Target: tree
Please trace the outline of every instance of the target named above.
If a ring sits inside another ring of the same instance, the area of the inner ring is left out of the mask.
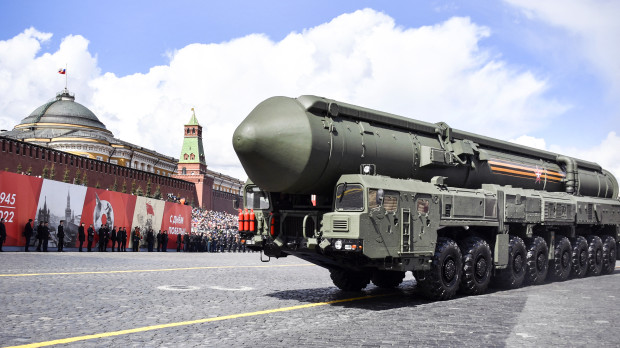
[[[63,178],[62,181],[66,183],[70,182],[69,181],[69,169],[67,168],[66,167],[63,174]]]
[[[17,173],[22,174],[22,169],[23,171],[21,163],[20,163],[18,164],[16,169]]]
[[[162,198],[162,194],[160,189],[160,185],[157,185],[156,188],[155,192],[153,196],[153,198],[157,199],[161,199]]]
[[[32,168],[33,167],[29,166],[26,172],[27,175],[32,175]]]
[[[117,191],[118,187],[117,189],[117,177],[116,179],[115,177],[114,182],[109,188],[109,190],[113,191]]]
[[[140,186],[136,189],[135,194],[138,196],[142,196],[144,195],[141,186]]]
[[[47,179],[49,179],[50,174],[50,170],[46,163],[42,170],[42,178]]]
[[[79,169],[80,168],[78,168],[75,173],[75,176],[73,182],[76,185],[80,185],[81,183],[81,173]]]
[[[136,193],[136,184],[135,180],[136,179],[132,180],[131,189],[131,194],[135,195]]]
[[[83,172],[82,182],[83,186],[87,186],[88,184],[88,180],[86,171]]]
[[[149,179],[151,178],[147,179],[146,190],[146,197],[151,197],[151,179]]]
[[[100,188],[100,184],[98,180],[95,185],[95,188]]]
[[[126,182],[124,179],[121,189],[121,193],[126,193],[127,191],[127,187]]]
[[[50,179],[55,179],[56,172],[55,168],[55,164],[53,163],[52,163],[50,171]]]

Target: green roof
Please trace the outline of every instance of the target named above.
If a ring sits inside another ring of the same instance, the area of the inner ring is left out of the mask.
[[[185,125],[194,125],[199,126],[200,124],[198,122],[197,117],[196,119],[194,108],[192,108],[192,115],[189,122]]]
[[[203,146],[201,138],[195,137],[185,137],[184,140],[182,149],[181,154],[179,159],[179,163],[199,163],[206,164],[205,159]],[[187,159],[184,157],[187,153]]]

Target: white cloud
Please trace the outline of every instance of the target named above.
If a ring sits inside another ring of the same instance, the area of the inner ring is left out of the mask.
[[[573,157],[579,159],[597,163],[604,169],[609,171],[620,181],[620,137],[613,130],[606,135],[608,136],[599,143],[594,146],[566,147],[553,144],[547,146],[546,139],[523,135],[509,141],[522,145],[531,147]]]
[[[52,33],[42,33],[33,28],[29,28],[13,38],[5,41],[0,41],[0,97],[0,129],[10,129],[44,102],[54,97],[56,93],[64,88],[66,76],[58,74],[58,69],[69,63],[68,70],[68,80],[71,91],[76,93],[80,96],[82,101],[88,100],[93,91],[88,86],[88,82],[100,75],[96,59],[88,51],[88,40],[81,36],[68,36],[63,39],[58,50],[52,54],[48,53],[37,56],[41,49],[41,45],[46,42],[52,37]]]
[[[562,147],[551,145],[549,149],[552,151],[568,155],[577,158],[597,163],[610,172],[615,176],[617,180],[620,180],[620,137],[616,132],[612,131],[608,133],[606,138],[602,140],[600,144],[592,147],[579,146],[569,147]]]
[[[575,51],[584,56],[598,71],[600,76],[611,84],[616,95],[620,95],[620,46],[617,41],[620,36],[620,2],[615,0],[549,0],[545,1],[533,0],[504,0],[521,9],[528,18],[540,20],[553,26],[567,30],[570,35],[567,41],[572,45],[578,44],[581,48]]]
[[[544,150],[548,150],[546,147],[546,143],[545,139],[526,135],[522,135],[514,139],[511,139],[508,141],[518,144],[531,147],[534,148]]]
[[[74,66],[83,68],[71,75],[69,88],[77,94],[77,101],[90,108],[121,139],[177,157],[182,143],[182,125],[189,120],[192,106],[205,130],[204,138],[207,163],[211,169],[246,179],[233,151],[231,137],[235,128],[256,104],[273,95],[298,96],[302,94],[314,94],[431,122],[445,121],[453,127],[507,139],[538,130],[569,107],[548,98],[545,93],[549,87],[545,79],[511,66],[483,49],[480,42],[492,34],[488,28],[474,24],[467,18],[456,17],[435,25],[416,28],[398,27],[390,16],[371,10],[363,10],[341,16],[319,26],[290,34],[277,43],[263,35],[255,34],[218,44],[192,44],[169,53],[170,61],[167,65],[153,67],[146,73],[120,77],[110,73],[100,74],[95,59],[88,51],[88,42],[80,36],[66,37],[57,53],[36,57],[44,34],[24,33],[30,51],[12,44],[14,48],[30,52],[18,68],[8,68],[9,74],[16,74],[17,69],[51,71],[45,75],[34,73],[10,77],[8,85],[25,84],[19,96],[14,95],[0,103],[0,114],[11,118],[11,127],[60,89],[55,70],[69,58],[69,71]],[[15,41],[18,37],[1,43]]]

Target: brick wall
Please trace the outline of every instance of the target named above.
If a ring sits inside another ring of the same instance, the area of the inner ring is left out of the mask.
[[[30,167],[32,176],[41,176],[46,165],[50,170],[53,163],[55,170],[54,180],[63,181],[65,170],[68,170],[69,183],[73,181],[79,169],[81,179],[86,172],[89,187],[111,188],[116,180],[117,189],[120,193],[124,181],[126,188],[126,192],[131,193],[132,183],[136,182],[135,187],[141,187],[142,191],[146,192],[147,181],[151,180],[151,195],[159,184],[164,200],[169,192],[178,197],[186,198],[187,202],[198,202],[198,198],[195,185],[190,182],[108,163],[71,154],[24,142],[19,141],[4,137],[0,137],[0,170],[5,170],[16,173],[19,164],[22,168],[22,172],[26,173]]]

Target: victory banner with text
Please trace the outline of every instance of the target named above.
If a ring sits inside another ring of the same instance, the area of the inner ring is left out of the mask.
[[[55,232],[62,219],[64,222],[65,238],[63,243],[65,247],[77,247],[77,231],[80,224],[85,223],[85,230],[92,224],[96,231],[104,225],[127,228],[128,232],[137,226],[142,231],[151,227],[157,234],[157,230],[167,230],[170,235],[169,244],[177,240],[171,236],[178,232],[183,233],[190,230],[191,214],[191,207],[175,203],[102,189],[87,187],[3,171],[0,171],[0,215],[4,218],[7,237],[4,247],[23,247],[25,242],[23,235],[24,228],[29,219],[33,220],[34,234],[30,244],[34,246],[37,227],[40,222],[48,222],[50,237],[48,244],[50,248],[56,247],[59,241]]]
[[[0,215],[4,218],[7,237],[4,246],[11,246],[24,245],[25,239],[22,234],[25,226],[29,219],[34,219],[35,214],[41,190],[43,179],[2,171],[0,173]]]

